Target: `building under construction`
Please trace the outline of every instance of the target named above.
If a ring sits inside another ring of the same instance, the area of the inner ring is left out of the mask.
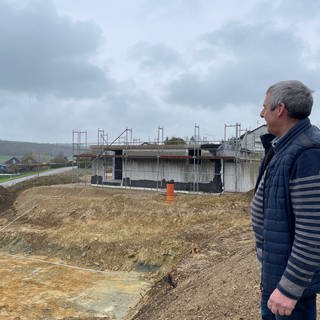
[[[257,175],[263,151],[259,136],[267,131],[264,125],[251,131],[247,131],[241,135],[240,124],[235,124],[236,134],[233,138],[220,142],[212,143],[200,139],[196,133],[191,140],[178,144],[170,144],[161,138],[162,128],[158,128],[158,138],[155,142],[141,143],[131,139],[132,129],[127,129],[116,139],[112,143],[108,143],[102,138],[103,132],[98,140],[98,144],[90,146],[90,152],[74,155],[78,158],[90,158],[92,171],[91,184],[101,186],[112,185],[116,186],[161,189],[165,188],[168,182],[174,182],[175,190],[216,193],[227,192],[245,192],[253,189]]]

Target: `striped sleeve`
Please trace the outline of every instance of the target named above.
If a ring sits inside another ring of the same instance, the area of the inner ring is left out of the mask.
[[[260,262],[262,261],[262,257],[263,237],[263,224],[264,226],[263,219],[263,198],[264,180],[265,174],[264,174],[261,179],[256,192],[254,196],[251,204],[252,222],[252,227],[255,235],[256,243],[256,249],[257,257]]]
[[[304,175],[309,171],[310,175],[301,177],[297,177],[301,171],[298,166],[295,176],[290,181],[290,192],[293,212],[295,216],[295,232],[292,250],[286,269],[278,285],[278,289],[284,294],[290,298],[297,299],[302,295],[304,290],[308,287],[316,271],[320,270],[320,175],[318,162],[314,167],[308,161],[300,164],[304,166],[303,170]]]

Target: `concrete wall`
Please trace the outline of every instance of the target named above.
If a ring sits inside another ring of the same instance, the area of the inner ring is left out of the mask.
[[[173,159],[168,160],[164,159],[159,159],[159,166],[156,159],[147,159],[129,160],[123,163],[123,176],[131,179],[132,180],[163,180],[161,179],[169,180],[173,180],[177,182],[192,182],[196,180],[198,182],[207,182],[212,181],[215,175],[215,163],[212,161],[202,161],[201,164],[190,164],[188,159],[179,160]]]
[[[159,159],[159,167],[156,159],[126,159],[122,164],[122,174],[123,178],[122,183],[128,186],[151,187],[165,187],[166,181],[174,180],[178,190],[187,190],[194,191],[194,183],[200,184],[197,190],[207,192],[221,192],[221,178],[223,182],[223,190],[227,192],[246,192],[254,188],[260,162],[252,160],[250,161],[224,161],[221,169],[220,166],[220,160],[213,161],[207,160],[195,165],[191,164],[188,159]],[[93,184],[114,183],[108,180],[107,182],[103,159],[99,159],[92,162],[92,177],[91,181]]]
[[[220,160],[215,161],[207,160],[202,160],[200,164],[194,164],[189,162],[189,159],[159,159],[159,163],[157,163],[157,159],[127,159],[123,164],[123,185],[127,186],[151,188],[165,188],[167,181],[174,180],[175,190],[196,191],[218,193],[222,192],[222,188],[220,172],[221,167]]]
[[[253,189],[255,185],[256,180],[260,163],[260,161],[255,161],[244,161],[236,162],[232,161],[224,162],[223,170],[224,180],[224,191],[229,192],[246,192]]]
[[[98,181],[104,182],[106,179],[106,168],[105,168],[103,159],[94,159],[92,162],[92,177],[102,177],[98,179],[100,180]],[[97,178],[95,179],[91,179],[92,181],[92,183],[98,183]]]

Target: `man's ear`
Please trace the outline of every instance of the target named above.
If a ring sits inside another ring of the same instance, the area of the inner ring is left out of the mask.
[[[286,114],[287,114],[287,110],[284,103],[279,103],[277,109],[276,108],[277,112],[277,115],[280,117]]]

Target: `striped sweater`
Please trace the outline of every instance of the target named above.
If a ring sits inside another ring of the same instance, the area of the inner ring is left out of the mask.
[[[280,287],[289,292],[296,297],[300,297],[305,289],[309,284],[316,270],[320,269],[320,174],[312,176],[290,180],[290,193],[295,221],[295,235],[291,255],[288,262],[287,267],[279,283]],[[262,263],[263,238],[263,199],[264,175],[263,175],[256,192],[251,205],[252,211],[252,224],[256,239],[257,258]]]
[[[288,264],[284,274],[281,279],[279,286],[290,292],[297,297],[301,296],[304,290],[310,283],[316,271],[320,270],[320,174],[316,175],[300,178],[290,180],[290,193],[293,211],[295,218],[295,235],[291,255],[288,261]]]

